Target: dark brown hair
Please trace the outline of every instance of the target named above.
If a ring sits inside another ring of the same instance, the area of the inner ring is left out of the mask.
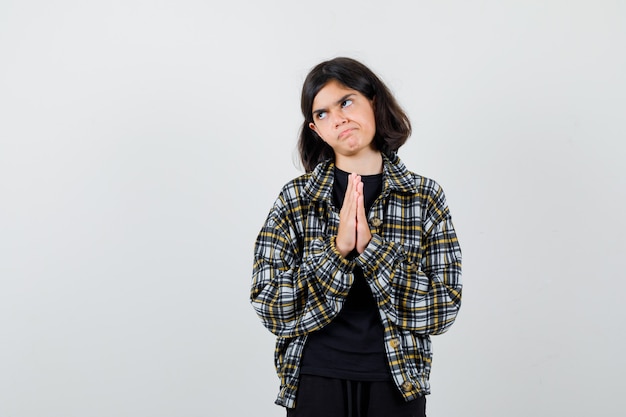
[[[304,119],[300,132],[298,144],[298,149],[303,167],[308,172],[312,171],[315,166],[324,160],[334,157],[333,149],[322,140],[308,125],[313,122],[312,106],[315,97],[322,88],[331,80],[335,80],[348,88],[356,90],[369,99],[374,101],[374,111],[376,126],[376,131],[373,142],[376,148],[388,156],[398,150],[406,141],[411,133],[411,124],[405,113],[386,86],[371,70],[361,63],[351,58],[340,57],[320,63],[310,71],[304,82],[301,97],[301,108]]]

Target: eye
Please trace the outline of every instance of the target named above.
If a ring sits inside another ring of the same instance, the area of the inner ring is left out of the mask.
[[[344,108],[350,106],[352,104],[352,100],[351,99],[347,99],[345,100],[341,103],[341,107]]]
[[[326,113],[325,111],[321,111],[317,113],[316,112],[316,117],[318,120],[322,120],[326,117]]]

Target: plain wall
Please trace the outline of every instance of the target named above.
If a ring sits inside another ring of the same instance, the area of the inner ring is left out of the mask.
[[[319,61],[345,54],[362,61],[382,77],[411,117],[415,133],[399,154],[409,169],[437,180],[446,192],[464,254],[464,303],[457,322],[447,334],[435,337],[429,416],[620,416],[624,372],[624,237],[626,137],[626,5],[619,1],[265,1],[84,1],[2,0],[0,12],[0,417],[283,416],[285,411],[273,404],[279,385],[272,364],[274,337],[263,328],[248,302],[254,239],[282,185],[298,174],[295,147],[300,122],[299,95],[304,76]]]

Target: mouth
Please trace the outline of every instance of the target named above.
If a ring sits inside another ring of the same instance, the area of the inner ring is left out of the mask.
[[[348,128],[339,133],[338,138],[340,139],[345,138],[345,137],[350,135],[354,129],[352,128]]]

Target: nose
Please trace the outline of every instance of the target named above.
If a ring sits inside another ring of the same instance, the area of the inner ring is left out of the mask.
[[[333,125],[335,128],[347,122],[347,119],[343,113],[339,111],[334,111],[331,116]]]

